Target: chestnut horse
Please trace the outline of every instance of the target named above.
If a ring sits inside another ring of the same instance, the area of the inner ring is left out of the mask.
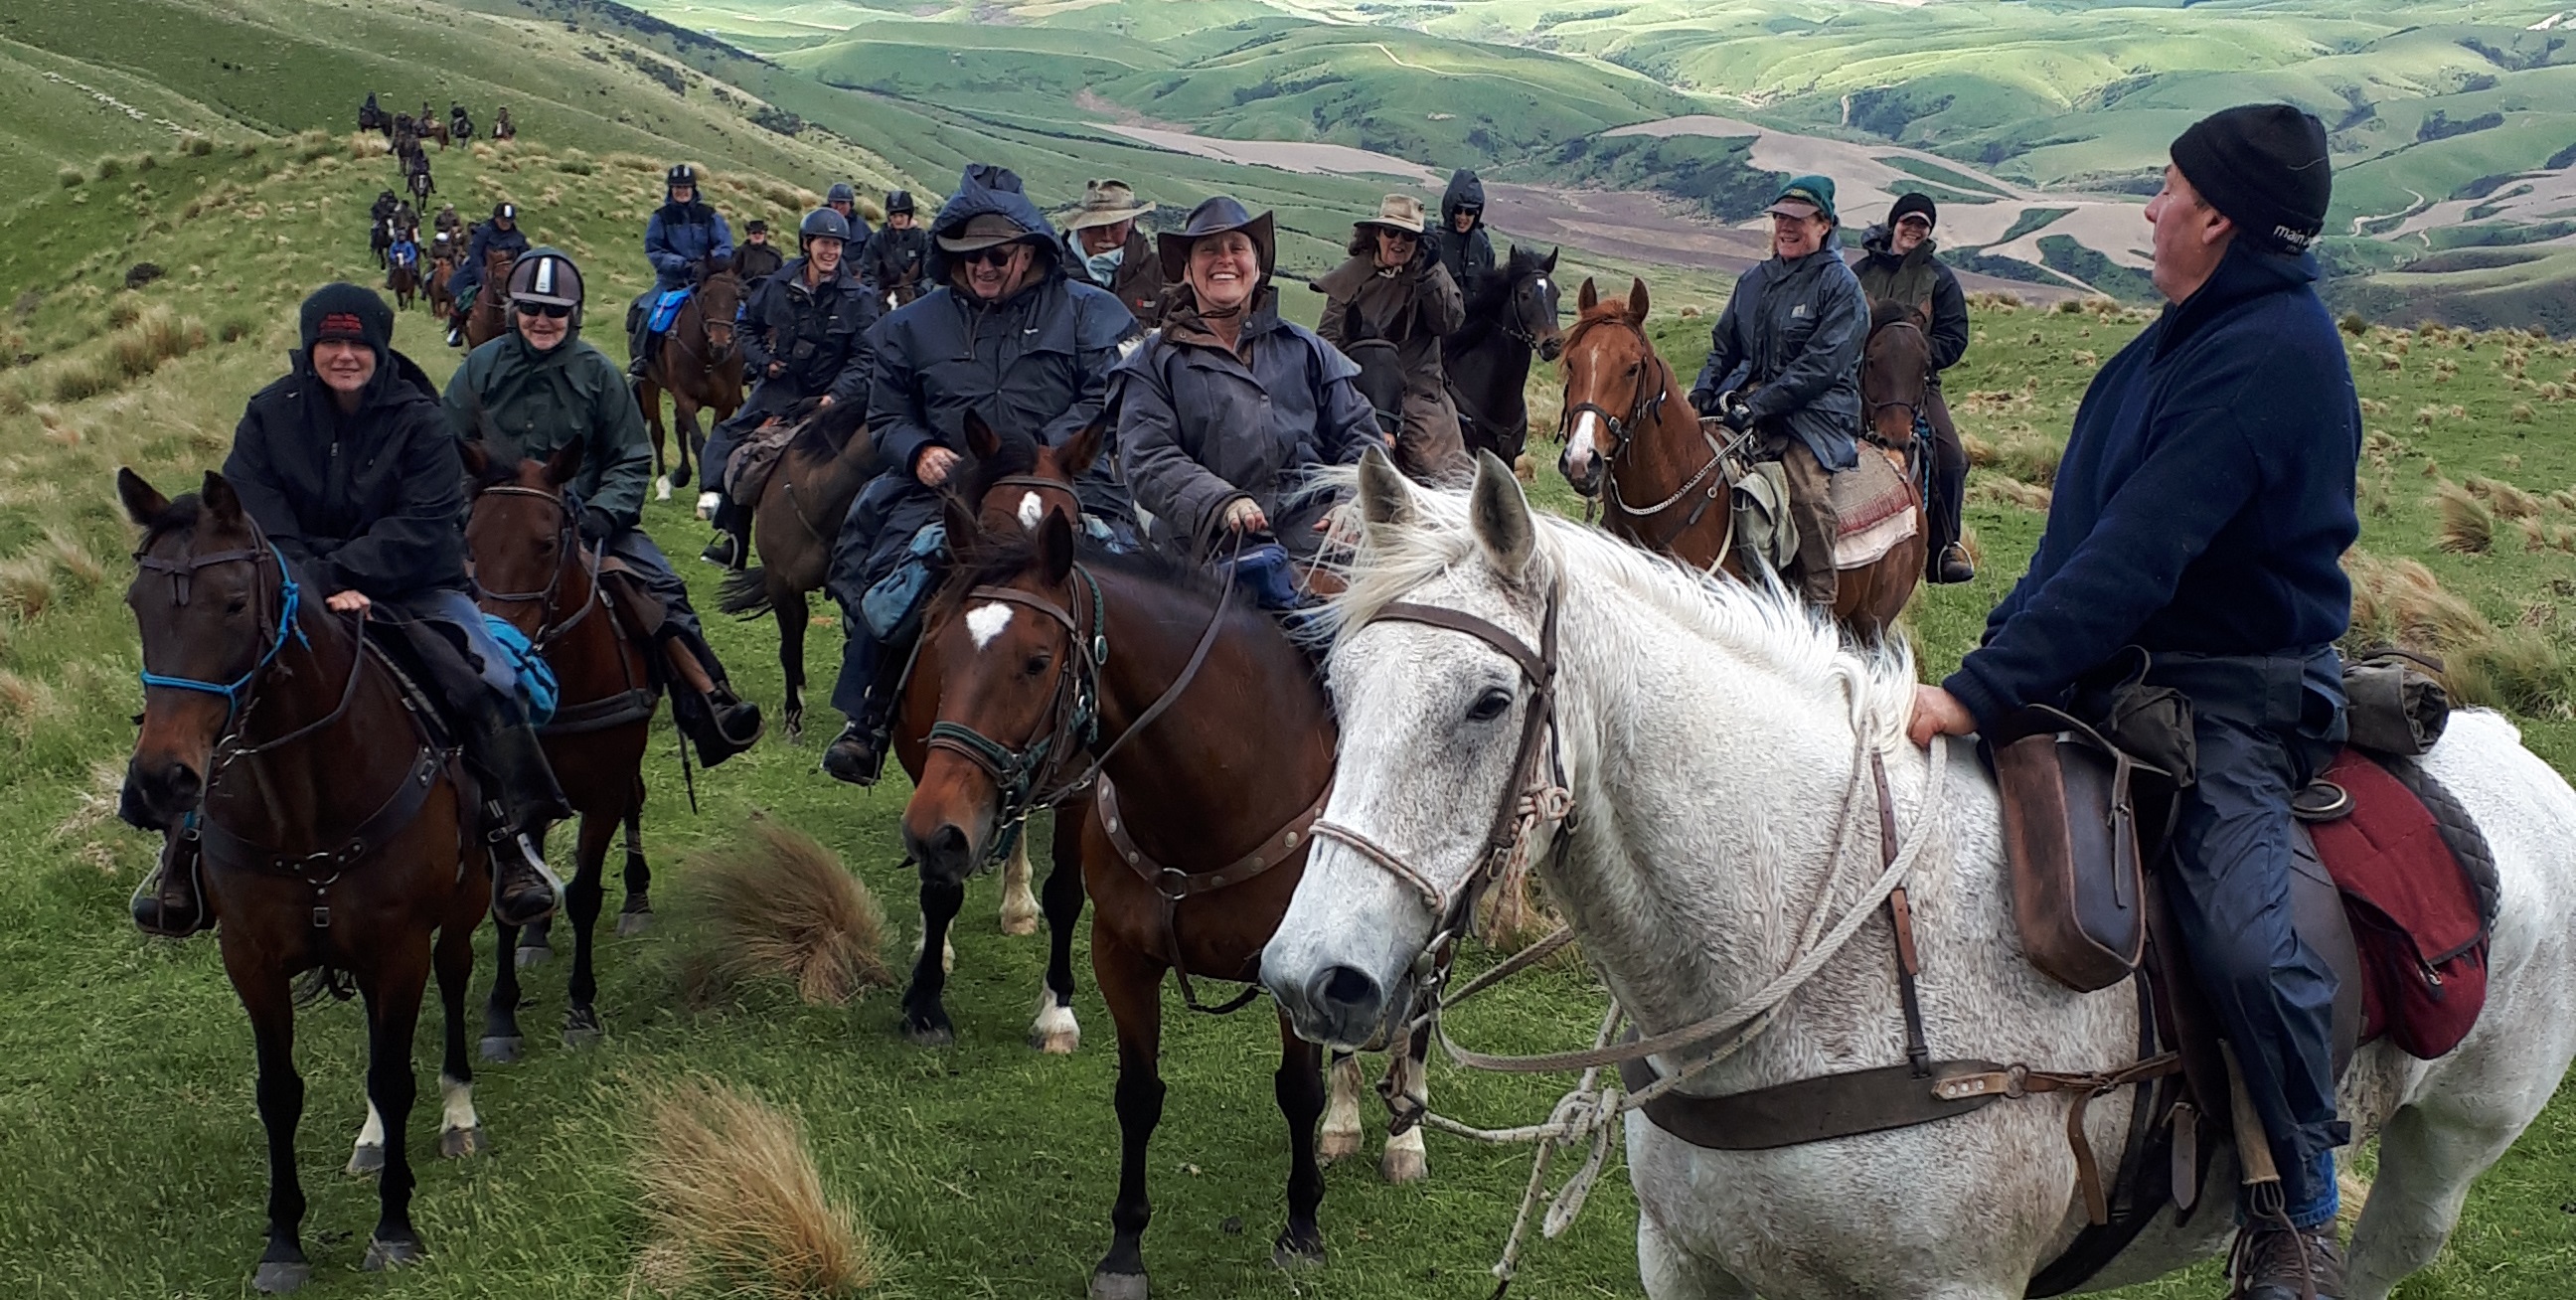
[[[515,256],[507,251],[491,250],[484,255],[481,285],[477,286],[474,301],[468,312],[463,333],[469,350],[501,335],[506,328],[507,290]]]
[[[729,260],[710,258],[700,264],[698,284],[656,346],[644,376],[635,382],[634,394],[651,430],[657,479],[666,487],[686,487],[691,477],[690,463],[704,443],[696,418],[700,409],[714,411],[713,423],[730,418],[743,401],[743,359],[736,337],[736,321],[744,289]],[[666,472],[661,394],[669,391],[678,432],[676,462]]]
[[[1072,824],[1093,914],[1092,967],[1116,1026],[1120,1058],[1115,1100],[1123,1142],[1112,1246],[1093,1272],[1090,1295],[1124,1300],[1148,1293],[1140,1242],[1150,1219],[1146,1160],[1165,1094],[1158,1067],[1164,974],[1175,971],[1187,1005],[1213,1011],[1199,1003],[1188,977],[1249,982],[1301,875],[1309,826],[1331,784],[1337,730],[1311,661],[1270,616],[1234,600],[1217,579],[1157,558],[1077,551],[1073,519],[1059,510],[985,527],[952,500],[947,525],[963,557],[927,616],[920,662],[942,679],[933,741],[903,817],[904,838],[926,879],[962,880],[1027,804],[1096,773],[1098,794],[1058,809],[1059,865]],[[1327,1107],[1322,1054],[1281,1020],[1274,1094],[1289,1127],[1288,1221],[1272,1252],[1282,1265],[1319,1262],[1325,1249],[1316,1214],[1323,1192],[1316,1128]],[[1400,1181],[1423,1176],[1421,1132],[1415,1128],[1389,1141],[1385,1172]],[[1419,1057],[1407,1053],[1393,1091],[1421,1098]]]
[[[1656,351],[1644,328],[1650,306],[1647,288],[1636,279],[1626,303],[1602,299],[1588,278],[1578,293],[1578,321],[1565,337],[1561,472],[1580,495],[1603,500],[1603,523],[1613,535],[1697,568],[1744,577],[1743,558],[1732,543],[1732,489],[1742,453],[1722,440],[1722,428],[1706,431],[1687,398],[1688,380]],[[1877,637],[1902,611],[1923,573],[1925,540],[1920,500],[1905,452],[1912,445],[1910,407],[1902,436],[1862,452],[1886,455],[1908,486],[1917,520],[1915,532],[1873,563],[1840,572],[1833,618],[1864,639]],[[1928,346],[1916,358],[1901,336],[1874,332],[1863,357],[1864,378],[1875,372],[1878,385],[1901,387],[1905,375],[1930,375]]]
[[[269,1141],[268,1243],[252,1282],[264,1293],[296,1290],[313,1272],[298,1235],[306,1207],[295,1158],[305,1087],[294,1065],[295,976],[312,971],[314,987],[364,995],[368,1030],[368,1116],[349,1169],[378,1172],[379,1217],[361,1263],[372,1271],[421,1259],[425,1248],[408,1215],[414,1180],[405,1137],[416,1090],[410,1059],[423,990],[434,968],[445,1017],[440,1152],[461,1157],[485,1146],[473,1106],[463,1024],[474,931],[489,906],[488,862],[460,826],[463,780],[417,722],[361,621],[337,617],[301,589],[224,477],[207,472],[200,493],[171,502],[129,469],[117,475],[125,511],[144,531],[127,600],[140,626],[146,704],[119,805],[128,823],[197,839],[202,845],[200,888],[217,926],[224,967],[252,1023],[258,1066],[255,1100]]]
[[[833,545],[845,514],[861,487],[879,471],[872,439],[859,424],[865,413],[863,404],[853,403],[786,418],[802,423],[780,454],[758,499],[749,538],[736,537],[737,547],[754,542],[762,563],[728,574],[719,585],[719,607],[725,613],[749,616],[766,610],[775,616],[780,636],[779,654],[785,691],[782,719],[785,736],[792,742],[802,734],[804,649],[809,613],[807,595],[826,584]]]
[[[577,521],[562,489],[580,470],[582,443],[568,443],[548,461],[494,462],[480,442],[466,442],[462,455],[476,486],[466,528],[467,547],[480,607],[516,626],[555,672],[559,691],[556,715],[539,730],[544,750],[568,803],[581,815],[573,872],[564,901],[574,932],[573,968],[568,983],[563,1042],[578,1048],[600,1036],[592,939],[603,902],[604,863],[612,840],[622,826],[626,832],[625,897],[619,932],[634,933],[649,913],[649,871],[641,851],[642,763],[660,690],[641,650],[625,635],[596,578],[597,556],[580,546]],[[488,1060],[514,1062],[521,1052],[518,968],[546,949],[541,931],[499,926],[497,976],[479,1049]]]
[[[423,274],[422,297],[425,305],[434,318],[443,322],[454,314],[454,296],[450,284],[457,266],[457,251],[450,248],[445,254],[434,253],[424,259],[425,269]]]

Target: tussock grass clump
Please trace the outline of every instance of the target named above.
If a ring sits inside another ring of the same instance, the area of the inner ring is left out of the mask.
[[[2555,640],[2538,629],[2519,626],[2502,630],[2451,655],[2444,681],[2455,701],[2537,716],[2567,716],[2576,699],[2576,674]]]
[[[2517,403],[2509,410],[2509,419],[2512,423],[2521,424],[2529,424],[2534,422],[2535,416],[2534,408],[2528,403]]]
[[[208,337],[204,324],[191,317],[181,317],[165,306],[155,305],[143,311],[130,327],[122,330],[110,341],[110,355],[119,374],[129,380],[148,376],[160,365],[204,346]]]
[[[827,1197],[798,1119],[740,1088],[693,1074],[646,1092],[641,1109],[649,1132],[631,1162],[654,1240],[638,1264],[636,1281],[654,1292],[693,1289],[703,1279],[727,1295],[758,1298],[848,1295],[875,1285],[879,1270],[872,1242],[850,1213]]]
[[[59,168],[56,173],[56,179],[63,188],[75,188],[82,184],[86,178],[81,169],[75,166],[66,165]]]
[[[2468,491],[2487,503],[2498,517],[2518,519],[2536,517],[2543,509],[2540,499],[2508,482],[2473,474],[2466,477],[2465,486]]]
[[[2495,526],[2495,514],[2485,502],[2458,484],[2445,480],[2437,485],[2434,500],[2440,519],[2435,542],[2441,549],[2459,554],[2480,554],[2491,550]]]
[[[2360,338],[2368,332],[2369,324],[2358,312],[2347,312],[2339,319],[2339,326],[2343,332],[2356,338]]]
[[[37,553],[46,557],[76,584],[85,589],[95,587],[104,582],[108,575],[105,565],[78,539],[61,527],[46,529],[43,545]]]
[[[1972,468],[1992,468],[1997,464],[2000,454],[1994,443],[1961,429],[1959,436],[1966,459]]]
[[[52,373],[50,390],[52,399],[57,402],[76,402],[111,391],[119,386],[122,378],[109,358],[92,355],[85,355],[65,359],[57,364]]]
[[[865,885],[829,850],[805,834],[765,819],[754,819],[746,835],[731,846],[698,854],[683,884],[685,907],[706,921],[705,947],[685,961],[689,1000],[703,1006],[723,999],[743,980],[765,976],[783,977],[811,1005],[841,1005],[873,988],[892,984],[893,972],[882,956],[885,917]]]
[[[2348,552],[2342,562],[2352,587],[2351,627],[2346,639],[2348,645],[2395,644],[2432,652],[2447,653],[2476,643],[2494,634],[2492,624],[2465,599],[2445,589],[2426,565],[2411,559],[2385,560],[2356,549]]]
[[[39,553],[18,556],[0,563],[0,606],[24,618],[36,617],[54,604],[58,594],[54,578],[54,566],[50,556]]]
[[[2053,501],[2053,492],[2047,487],[2031,484],[2001,473],[1990,473],[1979,478],[1967,494],[1971,499],[1992,502],[2045,512]]]
[[[1991,467],[2012,478],[2043,487],[2053,486],[2064,448],[2054,440],[2027,430],[2005,430],[1994,447]]]

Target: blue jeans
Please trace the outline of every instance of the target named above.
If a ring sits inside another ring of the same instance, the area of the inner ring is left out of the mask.
[[[404,612],[415,618],[451,628],[461,635],[466,647],[478,662],[479,676],[489,688],[514,700],[519,680],[513,658],[492,635],[479,608],[468,594],[461,590],[441,589],[417,593],[398,602]]]

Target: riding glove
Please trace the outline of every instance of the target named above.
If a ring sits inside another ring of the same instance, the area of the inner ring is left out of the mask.
[[[603,542],[616,535],[619,530],[614,516],[604,508],[597,506],[587,506],[582,512],[579,527],[581,535],[585,540],[596,543]]]

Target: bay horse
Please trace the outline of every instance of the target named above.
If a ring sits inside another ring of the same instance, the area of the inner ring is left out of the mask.
[[[515,256],[505,250],[489,250],[484,254],[482,279],[466,318],[463,333],[469,350],[501,335],[507,327],[507,290]]]
[[[642,652],[624,632],[597,580],[598,554],[582,549],[575,515],[563,492],[582,461],[582,443],[569,443],[548,460],[511,463],[494,459],[479,440],[461,444],[465,466],[475,485],[465,535],[479,606],[517,627],[552,668],[558,681],[558,709],[538,734],[565,798],[580,816],[573,875],[567,883],[564,906],[574,929],[573,967],[569,977],[563,1039],[567,1046],[583,1046],[601,1036],[592,940],[603,903],[604,866],[612,838],[624,827],[626,895],[617,926],[622,934],[638,932],[649,913],[649,870],[641,849],[642,764],[661,690]],[[521,1052],[519,967],[545,940],[499,925],[497,969],[480,1050],[487,1060],[514,1062]]]
[[[454,297],[450,284],[457,267],[458,251],[450,247],[433,253],[425,259],[426,267],[423,273],[422,295],[425,306],[436,319],[444,321],[453,315]]]
[[[1515,245],[1499,273],[1487,276],[1466,308],[1465,324],[1443,340],[1444,369],[1451,396],[1459,412],[1466,451],[1490,450],[1507,464],[1515,464],[1525,449],[1528,430],[1526,387],[1532,358],[1554,363],[1563,347],[1559,324],[1559,291],[1553,276],[1560,250],[1552,249],[1542,258],[1535,249]]]
[[[388,286],[396,296],[398,309],[407,311],[413,304],[414,298],[419,289],[421,277],[418,260],[416,256],[413,260],[396,264],[391,267],[388,274]]]
[[[1094,905],[1091,965],[1118,1032],[1121,1169],[1110,1248],[1090,1277],[1094,1300],[1132,1300],[1149,1291],[1140,1245],[1150,1219],[1146,1156],[1166,1095],[1158,1067],[1165,972],[1173,972],[1191,1009],[1220,1012],[1247,1004],[1258,986],[1222,1007],[1201,1005],[1189,977],[1248,982],[1303,869],[1309,824],[1332,787],[1335,723],[1311,661],[1268,614],[1234,601],[1208,573],[1159,558],[1077,548],[1073,518],[1058,510],[987,527],[952,498],[947,511],[951,538],[971,538],[926,619],[920,660],[941,682],[932,740],[901,826],[925,879],[961,880],[1031,801],[1097,776],[1094,798],[1075,797],[1057,811],[1059,865],[1073,825],[1084,887]],[[1286,1266],[1321,1262],[1325,1248],[1316,1213],[1324,1190],[1316,1131],[1327,1102],[1323,1055],[1279,1018],[1274,1094],[1289,1128],[1288,1222],[1273,1243],[1273,1260]],[[1422,1132],[1415,1126],[1389,1140],[1383,1172],[1401,1182],[1424,1175]],[[1419,1055],[1400,1052],[1392,1094],[1422,1098]]]
[[[710,258],[700,264],[696,288],[653,350],[652,358],[633,391],[651,431],[657,477],[672,487],[684,487],[690,482],[692,458],[703,448],[696,415],[702,408],[714,412],[713,423],[730,418],[743,402],[743,359],[736,336],[736,321],[744,289],[728,259]],[[666,471],[661,395],[669,392],[678,433],[675,463]]]
[[[1406,1005],[1413,963],[1486,862],[1485,820],[1537,793],[1568,815],[1524,845],[1633,1029],[1665,1049],[1633,1065],[1662,1078],[1697,1067],[1675,1107],[1706,1118],[1697,1102],[1884,1066],[1904,1078],[1909,1008],[1937,1054],[2009,1063],[2016,1085],[1980,1108],[1921,1124],[1756,1151],[1694,1145],[1641,1110],[1623,1118],[1644,1293],[1655,1300],[1872,1296],[2012,1300],[2089,1222],[2074,1132],[2116,1166],[2140,1090],[2025,1091],[2023,1068],[2105,1080],[2139,1059],[2140,1002],[2126,982],[2079,994],[2038,973],[2018,940],[1998,789],[1964,737],[1922,751],[1905,739],[1917,667],[1905,643],[1851,644],[1773,586],[1717,582],[1532,508],[1507,470],[1488,460],[1467,494],[1415,489],[1381,460],[1359,471],[1364,533],[1335,622],[1329,679],[1344,726],[1338,782],[1296,898],[1264,954],[1263,979],[1305,1035],[1351,1042]],[[2462,710],[2419,765],[2453,794],[2486,837],[2501,885],[2483,1014],[2455,1050],[2426,1062],[2383,1039],[2354,1054],[2339,1095],[2356,1144],[2379,1135],[2377,1178],[2352,1238],[2346,1300],[2378,1300],[2440,1253],[2473,1183],[2543,1111],[2576,1051],[2576,793],[2494,712]],[[2217,1253],[2232,1233],[2233,1158],[2204,1163],[2196,1215],[2158,1214],[2096,1280],[2103,1287],[2146,1281]],[[1909,899],[1915,988],[1900,989],[1886,898],[1901,881]],[[1801,1114],[1791,1095],[1772,1095],[1772,1114]]]
[[[425,101],[422,113],[416,121],[417,134],[424,140],[435,140],[443,152],[450,142],[451,133],[447,122],[433,111]]]
[[[415,1182],[405,1137],[416,1090],[410,1059],[423,990],[434,969],[445,1018],[440,1153],[463,1157],[487,1146],[473,1109],[463,1024],[474,933],[489,905],[488,861],[459,819],[472,800],[452,759],[432,743],[360,621],[336,617],[300,586],[223,476],[208,471],[199,492],[171,501],[127,468],[116,480],[127,515],[144,531],[127,600],[140,628],[146,704],[120,797],[120,816],[137,826],[196,838],[202,845],[200,888],[215,921],[225,970],[251,1020],[259,1069],[255,1093],[269,1157],[268,1240],[252,1282],[264,1294],[295,1290],[312,1276],[299,1234],[307,1206],[295,1159],[305,1088],[294,1064],[295,976],[311,972],[315,989],[363,995],[368,1029],[367,1120],[351,1156],[351,1173],[377,1172],[379,1215],[362,1260],[369,1271],[415,1262],[426,1252],[408,1212]]]
[[[809,614],[808,594],[825,586],[834,542],[852,500],[880,468],[872,439],[861,426],[865,404],[854,403],[783,416],[800,426],[778,457],[754,509],[750,536],[734,539],[745,555],[755,548],[761,562],[726,575],[719,586],[719,607],[724,613],[747,616],[769,611],[777,622],[785,699],[781,714],[784,734],[792,743],[802,732],[805,641]]]
[[[1561,472],[1580,495],[1602,500],[1603,525],[1613,535],[1706,572],[1745,577],[1743,557],[1733,543],[1733,465],[1743,454],[1705,429],[1687,397],[1688,380],[1656,350],[1644,328],[1650,304],[1645,284],[1634,279],[1626,302],[1601,298],[1589,278],[1578,292],[1578,321],[1565,337]],[[1877,636],[1900,614],[1923,575],[1925,538],[1919,492],[1904,452],[1911,442],[1910,412],[1902,441],[1862,449],[1862,455],[1886,454],[1914,498],[1915,532],[1869,565],[1841,571],[1832,617],[1841,625],[1864,638]],[[1875,369],[1882,384],[1900,384],[1905,374],[1930,375],[1928,345],[1917,358],[1902,334],[1874,332],[1862,359],[1865,377]],[[1914,345],[1923,343],[1920,329],[1911,332]]]
[[[425,206],[429,197],[437,191],[426,155],[418,155],[416,164],[407,169],[406,186],[409,193],[421,206]]]

